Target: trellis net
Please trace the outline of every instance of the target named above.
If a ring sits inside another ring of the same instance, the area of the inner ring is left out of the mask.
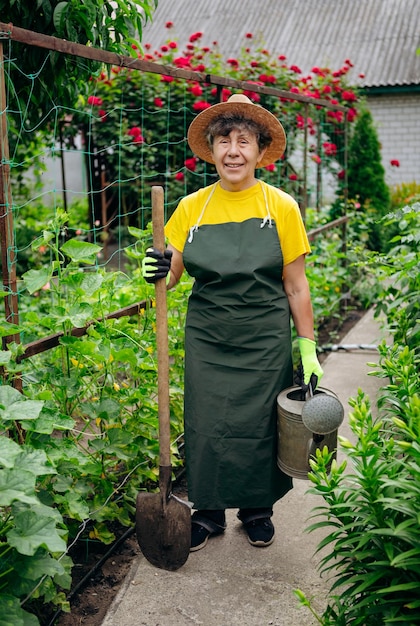
[[[151,73],[125,67],[103,65],[92,77],[87,90],[72,101],[60,102],[56,93],[48,93],[50,107],[36,118],[32,93],[48,83],[46,75],[53,63],[46,56],[58,54],[52,51],[45,54],[36,71],[29,74],[20,65],[14,42],[10,41],[5,46],[4,79],[6,83],[6,98],[12,203],[7,210],[12,212],[15,244],[14,257],[18,273],[28,268],[34,260],[31,251],[31,241],[35,236],[41,219],[63,208],[70,216],[65,236],[76,236],[101,245],[103,249],[97,260],[98,264],[120,266],[123,252],[130,244],[126,226],[145,227],[150,219],[150,187],[156,184],[164,186],[167,215],[171,214],[182,196],[216,180],[215,168],[200,161],[191,153],[186,140],[188,126],[198,111],[241,90],[232,79],[228,87],[206,82],[169,76],[163,65],[160,73]],[[288,139],[286,154],[282,160],[258,171],[258,176],[288,191],[300,202],[302,209],[332,201],[345,164],[345,122],[342,110],[324,107],[318,102],[296,100],[294,93],[284,98],[284,92],[263,89],[250,83],[245,91],[252,99],[277,114],[285,128]],[[17,98],[13,82],[16,76],[27,85]]]

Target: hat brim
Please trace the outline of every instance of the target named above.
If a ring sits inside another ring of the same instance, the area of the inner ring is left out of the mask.
[[[237,115],[254,121],[267,129],[272,137],[272,141],[266,150],[263,159],[257,164],[257,168],[261,168],[273,163],[283,156],[286,146],[286,135],[283,126],[275,116],[266,109],[253,103],[228,101],[216,104],[206,109],[197,115],[189,126],[187,138],[188,143],[193,153],[201,159],[209,163],[214,163],[212,152],[208,144],[206,136],[208,126],[211,121],[220,116],[228,116]]]

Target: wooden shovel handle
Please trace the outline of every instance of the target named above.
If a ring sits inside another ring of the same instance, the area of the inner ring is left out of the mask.
[[[156,311],[156,333],[158,368],[158,401],[159,435],[160,466],[170,466],[170,419],[169,396],[169,365],[168,342],[167,307],[166,288],[166,278],[156,280],[155,287]],[[151,190],[152,204],[153,246],[163,253],[165,248],[164,223],[164,192],[162,186],[153,186]]]

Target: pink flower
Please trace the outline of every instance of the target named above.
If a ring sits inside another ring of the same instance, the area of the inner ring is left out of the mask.
[[[245,90],[243,93],[251,100],[254,102],[258,103],[261,99],[261,98],[260,94],[256,93],[257,92],[249,91]],[[253,81],[249,81],[247,82],[251,82]]]
[[[296,65],[292,65],[291,67],[290,65],[290,70],[295,73],[299,74],[301,73],[301,69],[297,66]]]
[[[353,122],[357,115],[357,110],[353,108],[350,108],[347,113],[347,121],[351,123],[352,122]]]
[[[321,159],[319,155],[312,155],[311,158],[315,163],[319,164],[321,163]]]
[[[325,154],[329,156],[335,156],[337,153],[337,148],[336,144],[327,142],[323,143],[323,146]]]
[[[268,164],[270,165],[265,166],[265,169],[269,172],[274,172],[276,171],[276,167],[274,163]]]
[[[170,49],[177,49],[177,43],[174,41],[170,41],[168,45]]]
[[[93,106],[100,106],[104,103],[103,102],[102,98],[95,96],[94,97],[93,95],[88,97],[88,104],[92,105]]]
[[[190,66],[190,58],[185,56],[186,57],[178,57],[175,59],[174,60],[174,64],[178,67],[185,67],[189,68]]]
[[[298,180],[298,176],[295,174],[293,173],[289,175],[289,180]]]
[[[130,128],[128,132],[128,135],[132,136],[136,136],[141,134],[142,132],[141,128],[136,126],[134,126]]]
[[[130,128],[127,134],[133,137],[133,143],[142,143],[144,142],[144,138],[142,135],[142,131],[140,127],[135,126]]]
[[[396,167],[400,167],[400,163],[399,160],[395,159],[392,159],[390,162],[391,166]]]
[[[276,82],[276,79],[274,75],[271,75],[263,74],[259,76],[259,80],[265,83],[272,83],[272,84]]]
[[[190,36],[189,41],[192,43],[196,41],[201,38],[203,33],[201,32],[197,32],[195,33],[194,33]]]
[[[203,90],[200,84],[199,83],[195,83],[190,89],[190,91],[194,96],[198,97],[202,95],[203,91]]]
[[[285,61],[287,57],[284,55],[279,55],[278,58],[278,60],[283,61]]]
[[[183,172],[177,172],[175,175],[175,180],[176,180],[180,182],[184,181],[184,179],[185,177]]]
[[[161,108],[162,108],[164,104],[162,99],[158,97],[155,97],[154,99],[154,103],[156,107]]]
[[[192,157],[185,160],[184,164],[187,169],[193,172],[196,170],[197,161],[196,157]]]
[[[211,104],[207,102],[201,100],[196,102],[192,105],[192,108],[196,111],[202,111],[206,109],[211,107]]]
[[[343,91],[342,94],[342,99],[346,101],[352,102],[357,100],[357,96],[353,93],[355,92],[347,91]]]
[[[163,82],[170,83],[174,81],[174,78],[172,76],[166,75],[161,75],[161,81]]]

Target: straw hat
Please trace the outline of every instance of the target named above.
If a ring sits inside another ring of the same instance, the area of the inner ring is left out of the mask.
[[[187,138],[190,147],[193,153],[203,160],[210,163],[214,163],[211,150],[207,142],[206,135],[208,126],[211,121],[220,116],[229,116],[236,115],[244,117],[254,121],[267,128],[272,137],[272,141],[266,150],[263,158],[256,167],[260,168],[275,162],[283,155],[286,145],[286,135],[283,127],[277,118],[265,108],[255,104],[246,96],[242,94],[234,94],[225,102],[216,104],[204,110],[196,116],[190,125]]]

